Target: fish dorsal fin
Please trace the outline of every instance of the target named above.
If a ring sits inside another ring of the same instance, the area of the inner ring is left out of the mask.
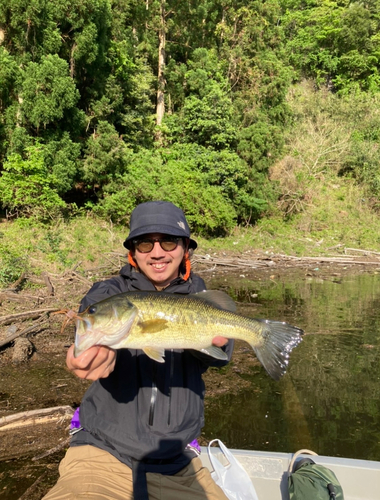
[[[158,318],[157,319],[153,319],[139,322],[138,325],[141,329],[141,334],[147,334],[156,333],[161,331],[167,328],[167,320]]]
[[[164,349],[160,348],[153,348],[147,347],[142,349],[145,354],[150,358],[158,362],[163,363],[165,362],[164,356],[165,358],[165,353]]]
[[[191,295],[191,296],[202,300],[219,309],[226,310],[232,312],[236,312],[236,305],[229,295],[224,292],[217,290],[207,290],[205,291],[199,292]]]

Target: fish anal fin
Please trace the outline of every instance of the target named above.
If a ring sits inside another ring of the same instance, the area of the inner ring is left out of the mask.
[[[222,360],[227,360],[228,358],[227,354],[219,347],[213,345],[209,346],[210,347],[200,349],[200,353],[201,352],[217,359]]]
[[[141,334],[149,334],[159,332],[167,328],[167,320],[165,319],[158,319],[160,318],[139,322],[139,324],[138,324],[141,329]]]
[[[165,362],[165,353],[164,349],[147,347],[142,349],[145,354],[152,359],[158,362],[163,363]]]

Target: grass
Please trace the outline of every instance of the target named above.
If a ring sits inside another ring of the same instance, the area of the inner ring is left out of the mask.
[[[4,221],[0,223],[0,286],[9,283],[17,279],[23,271],[30,272],[38,275],[45,271],[55,274],[61,273],[68,269],[76,268],[89,269],[109,264],[110,256],[113,252],[122,253],[123,249],[122,243],[126,235],[126,228],[116,227],[111,223],[93,218],[78,218],[66,223],[60,220],[49,226],[39,224],[33,225],[31,221],[20,220],[12,222]]]
[[[252,252],[257,251],[298,256],[317,256],[336,255],[343,251],[345,247],[380,252],[379,214],[373,211],[366,201],[363,190],[351,180],[335,177],[323,182],[315,182],[312,199],[303,211],[287,218],[280,213],[274,213],[270,217],[264,218],[254,227],[238,228],[228,237],[208,240],[200,239],[200,251],[213,252]]]

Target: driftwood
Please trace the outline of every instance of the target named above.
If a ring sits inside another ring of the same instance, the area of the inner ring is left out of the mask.
[[[42,454],[34,457],[33,456],[32,461],[37,461],[50,455],[55,453],[59,451],[63,448],[70,443],[71,437],[71,436],[64,440],[56,446],[48,450]]]
[[[299,257],[283,255],[280,254],[277,256],[284,260],[303,262],[303,263],[312,262],[334,263],[343,264],[348,264],[371,265],[380,265],[380,260],[373,261],[369,261],[365,260],[366,261],[357,260],[354,256],[348,257],[350,256],[342,257]]]
[[[4,300],[11,301],[25,302],[25,300],[31,300],[39,302],[42,302],[46,299],[43,297],[27,295],[23,294],[21,295],[15,292],[8,292],[0,291],[0,302]]]
[[[216,266],[222,266],[236,268],[251,267],[249,268],[268,267],[273,266],[274,262],[270,259],[254,260],[250,259],[232,258],[221,258],[220,256],[214,257],[207,255],[200,255],[196,254],[198,255],[192,257],[192,263],[197,264],[204,264]]]
[[[41,309],[26,311],[21,313],[13,314],[1,317],[0,318],[0,325],[4,325],[9,324],[17,320],[32,319],[33,319],[42,315],[41,314],[59,311],[61,309],[57,307],[55,308],[49,308]]]
[[[46,312],[44,315],[37,320],[34,324],[27,328],[20,331],[7,336],[6,338],[0,341],[0,348],[15,340],[17,338],[27,334],[42,326],[43,324],[48,323],[48,319],[45,319],[47,315]]]
[[[54,288],[52,284],[49,276],[46,272],[42,274],[44,281],[45,284],[49,292],[50,297],[51,296],[54,296]]]
[[[71,406],[65,405],[67,406],[60,406],[41,409],[31,410],[7,416],[0,417],[0,431],[3,431],[27,425],[33,425],[46,422],[54,419],[57,420],[64,418],[72,418],[74,411]]]
[[[358,249],[350,248],[345,248],[344,250],[345,252],[350,251],[356,252],[363,253],[367,255],[379,255],[380,257],[380,252],[371,251],[367,250]]]
[[[351,256],[347,255],[343,256],[319,257],[299,257],[280,254],[264,255],[255,259],[241,258],[224,258],[220,256],[198,255],[192,257],[192,263],[197,264],[212,266],[214,270],[217,266],[221,266],[233,268],[252,268],[254,269],[270,267],[274,267],[280,264],[289,264],[293,266],[306,265],[309,263],[322,263],[360,265],[380,265],[380,259],[376,260],[358,260],[357,256]],[[380,253],[367,251],[362,252],[375,257]],[[348,250],[355,251],[355,249],[346,249]]]
[[[80,281],[84,283],[89,286],[92,286],[93,284],[94,283],[85,278],[78,273],[74,271],[71,271],[71,275],[75,277]]]

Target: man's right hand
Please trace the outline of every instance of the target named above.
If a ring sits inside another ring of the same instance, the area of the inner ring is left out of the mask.
[[[105,346],[94,346],[89,348],[76,358],[74,356],[74,345],[71,345],[67,353],[66,362],[68,369],[80,378],[91,380],[96,380],[108,377],[114,369],[116,361],[116,352],[115,350]]]

